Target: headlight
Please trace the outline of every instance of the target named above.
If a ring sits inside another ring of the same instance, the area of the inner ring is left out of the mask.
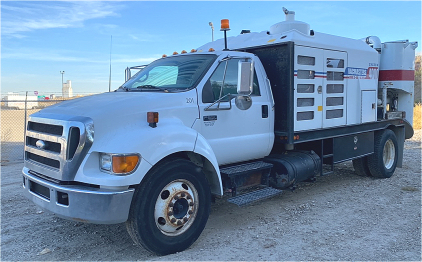
[[[114,154],[100,153],[100,169],[103,171],[118,175],[127,175],[131,173],[136,169],[139,164],[140,160],[140,154]]]
[[[112,169],[112,158],[110,154],[101,154],[100,161],[100,168],[105,171],[111,171]]]

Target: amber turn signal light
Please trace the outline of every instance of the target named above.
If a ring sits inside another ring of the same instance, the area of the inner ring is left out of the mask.
[[[156,127],[158,122],[159,116],[158,112],[147,112],[147,122],[148,122],[150,127],[154,128]]]
[[[133,171],[136,167],[138,164],[139,160],[139,156],[137,155],[131,155],[129,156],[113,156],[112,167],[112,169],[113,173],[120,174],[129,173]]]

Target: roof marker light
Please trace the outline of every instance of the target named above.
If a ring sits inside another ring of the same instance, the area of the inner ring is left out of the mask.
[[[167,55],[165,54],[163,54],[162,57],[163,58],[167,57]]]
[[[189,52],[193,53],[198,51],[194,49],[193,49]]]
[[[182,50],[181,54],[184,54],[188,52],[184,50]]]
[[[178,52],[174,51],[176,52],[173,52],[173,55],[178,55]]]
[[[211,52],[215,51],[215,49],[211,48],[210,47],[208,51]]]

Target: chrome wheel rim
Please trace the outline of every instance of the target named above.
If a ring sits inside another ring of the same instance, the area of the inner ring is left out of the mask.
[[[163,234],[171,236],[176,236],[184,233],[193,223],[196,217],[198,209],[198,193],[193,184],[188,181],[183,179],[175,180],[166,185],[161,191],[156,201],[154,215],[155,222],[157,227]]]
[[[386,142],[383,149],[383,162],[386,169],[390,169],[393,165],[395,160],[395,147],[393,141],[390,139],[386,141]]]

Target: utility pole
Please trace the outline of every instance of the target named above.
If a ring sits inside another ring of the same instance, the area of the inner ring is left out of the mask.
[[[109,92],[111,92],[111,61],[112,45],[112,36],[111,34],[110,49],[110,65],[109,80]]]
[[[212,41],[214,41],[214,30],[213,23],[211,22],[209,22],[209,24],[212,30]]]
[[[62,75],[61,88],[63,88],[63,76],[65,72],[66,71],[60,71],[60,72]]]

